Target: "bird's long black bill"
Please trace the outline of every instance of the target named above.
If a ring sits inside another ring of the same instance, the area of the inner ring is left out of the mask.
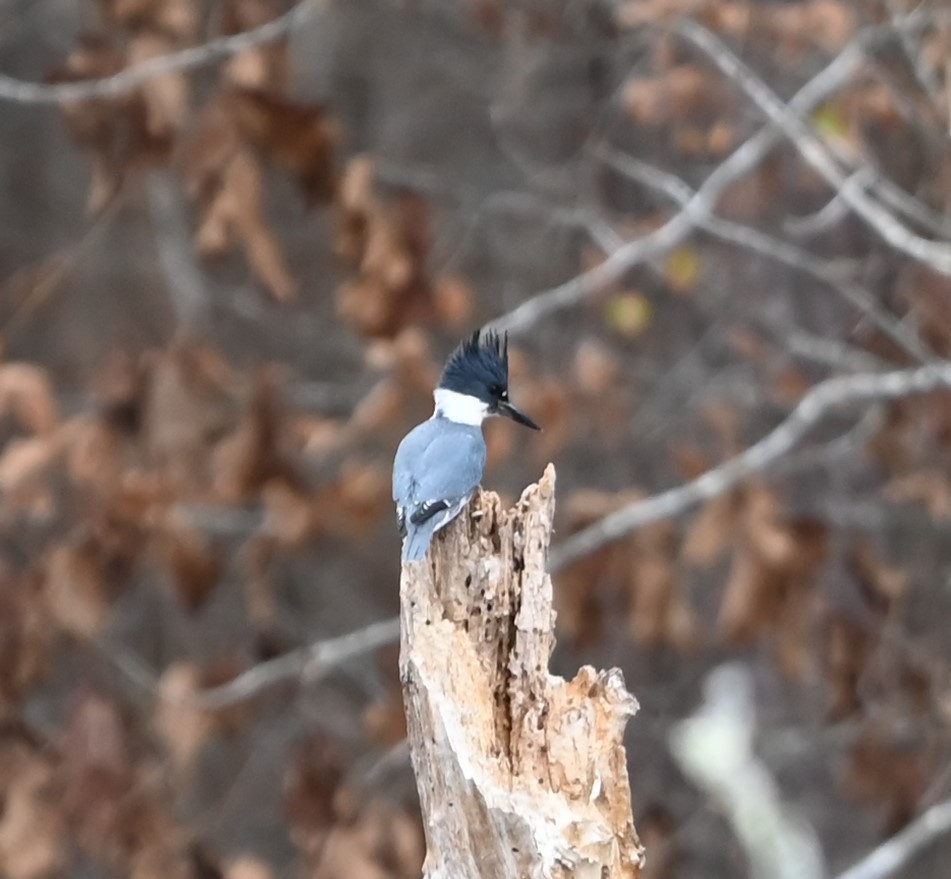
[[[530,418],[510,403],[506,402],[501,402],[498,407],[498,413],[509,418],[518,423],[535,430],[541,430],[540,426]]]

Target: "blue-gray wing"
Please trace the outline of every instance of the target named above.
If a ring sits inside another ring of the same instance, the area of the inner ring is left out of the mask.
[[[484,469],[486,448],[480,427],[457,425],[442,419],[432,419],[418,426],[401,443],[395,458],[393,477],[393,495],[395,502],[411,516],[425,503],[444,500],[452,501],[471,494],[481,481]]]
[[[424,554],[433,533],[446,524],[460,512],[481,482],[485,463],[485,445],[480,427],[454,424],[443,419],[433,419],[418,426],[401,443],[394,462],[393,493],[401,532],[409,538],[404,547],[404,557],[417,558]]]

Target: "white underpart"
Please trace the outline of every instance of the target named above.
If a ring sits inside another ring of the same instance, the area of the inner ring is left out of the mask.
[[[467,425],[480,426],[489,413],[489,405],[475,396],[463,394],[443,388],[437,388],[434,393],[435,401],[435,408],[434,417],[440,415],[454,422]]]

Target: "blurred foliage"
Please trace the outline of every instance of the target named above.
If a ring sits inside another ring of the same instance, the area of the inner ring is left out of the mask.
[[[902,26],[911,4],[804,0],[656,0],[434,4],[328,3],[292,33],[195,69],[164,69],[132,90],[47,108],[8,103],[0,117],[6,201],[0,216],[0,874],[14,879],[83,876],[369,879],[419,876],[424,855],[392,650],[373,651],[312,680],[306,673],[210,707],[207,694],[299,646],[357,629],[396,611],[399,554],[389,494],[389,460],[402,433],[428,413],[442,358],[460,336],[662,228],[678,210],[667,194],[598,159],[606,143],[695,188],[764,124],[740,88],[677,37],[676,24],[689,16],[722,37],[785,100],[874,27],[882,31],[854,78],[806,115],[809,126],[837,161],[917,233],[949,239],[949,22]],[[666,739],[699,699],[699,680],[728,656],[751,669],[759,709],[756,747],[787,801],[813,826],[831,867],[844,866],[949,792],[951,401],[947,392],[896,401],[824,423],[801,451],[699,510],[634,531],[556,575],[560,666],[620,664],[643,709],[628,730],[632,789],[651,879],[744,875],[743,856],[722,817],[672,764]],[[716,201],[717,214],[747,230],[731,242],[699,229],[512,338],[512,395],[546,430],[528,443],[510,425],[490,423],[488,484],[511,498],[552,459],[559,472],[559,534],[568,536],[633,500],[695,478],[763,436],[824,377],[913,364],[902,330],[939,358],[951,356],[951,282],[886,246],[785,143]],[[12,74],[66,84],[112,76],[140,62],[263,25],[289,8],[276,0],[47,0],[0,14],[0,65]],[[771,235],[823,266],[821,272],[772,259],[748,232]],[[923,879],[947,873],[938,855],[907,873]]]

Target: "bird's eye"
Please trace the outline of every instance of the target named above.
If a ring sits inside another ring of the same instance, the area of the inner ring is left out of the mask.
[[[507,389],[500,389],[499,396],[500,400],[504,401],[508,401],[508,393]]]

